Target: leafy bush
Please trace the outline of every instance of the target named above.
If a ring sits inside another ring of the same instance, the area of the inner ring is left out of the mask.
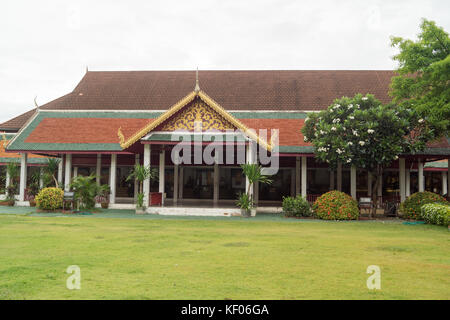
[[[450,205],[446,204],[432,203],[422,205],[421,210],[421,214],[426,223],[440,225],[448,226],[450,223]]]
[[[61,189],[53,187],[49,187],[51,188],[45,188],[41,190],[38,194],[35,199],[37,207],[44,210],[55,210],[61,208],[63,204],[64,191]]]
[[[400,206],[400,212],[403,218],[408,219],[413,219],[418,220],[422,219],[421,214],[421,207],[425,204],[434,203],[439,202],[444,203],[447,201],[443,197],[437,194],[430,192],[426,191],[424,192],[418,192],[413,194],[404,201]]]
[[[321,219],[330,220],[353,220],[358,219],[359,215],[359,210],[357,201],[350,196],[342,192],[336,191],[330,191],[320,196],[314,203],[313,208],[315,216]]]
[[[283,197],[283,201],[282,205],[284,214],[288,217],[292,217],[311,216],[312,212],[309,204],[307,200],[300,195],[297,195],[297,197]]]
[[[95,200],[96,196],[104,195],[107,189],[108,191],[110,186],[106,185],[99,186],[95,180],[95,175],[91,175],[89,176],[78,176],[73,178],[70,187],[74,191],[75,195],[75,199],[80,202],[82,209],[91,209],[95,207]]]

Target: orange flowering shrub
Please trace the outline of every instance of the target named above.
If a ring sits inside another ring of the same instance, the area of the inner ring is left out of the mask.
[[[41,190],[35,198],[36,204],[38,208],[45,210],[53,210],[61,208],[63,204],[64,191],[61,189],[53,187],[49,187],[51,188],[45,188]]]
[[[400,210],[399,210],[402,215],[403,219],[411,219],[418,220],[422,219],[421,212],[421,208],[424,204],[435,203],[447,203],[444,197],[432,192],[424,191],[426,192],[418,192],[413,194],[404,201],[400,206]]]
[[[313,205],[314,215],[318,218],[328,220],[353,220],[358,219],[359,215],[359,210],[357,201],[350,196],[345,193],[337,191],[331,191],[322,195],[317,199]]]

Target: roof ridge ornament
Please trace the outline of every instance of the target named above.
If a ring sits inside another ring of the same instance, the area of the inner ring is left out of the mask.
[[[38,105],[36,100],[37,98],[37,96],[35,96],[34,101],[35,106],[39,112],[40,108],[39,105]]]
[[[197,66],[196,75],[196,82],[194,90],[197,93],[201,92],[200,91],[199,81],[198,74],[198,68]]]

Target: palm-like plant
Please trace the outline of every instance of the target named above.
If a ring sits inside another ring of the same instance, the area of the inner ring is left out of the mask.
[[[245,176],[246,176],[249,182],[249,185],[247,190],[247,194],[249,194],[252,186],[256,183],[270,184],[273,182],[272,181],[267,175],[263,175],[261,171],[262,171],[262,167],[260,165],[256,164],[242,164],[241,167]]]
[[[262,167],[257,164],[242,164],[241,166],[243,173],[249,181],[249,185],[246,194],[240,194],[237,205],[244,209],[248,211],[253,206],[253,194],[249,193],[252,187],[255,183],[271,184],[272,180],[266,175],[262,175]]]
[[[59,163],[61,160],[57,158],[49,158],[48,157],[46,166],[44,168],[44,180],[47,185],[49,181],[53,180],[55,184],[56,188],[59,188],[59,184],[56,177],[56,174],[58,170]]]
[[[91,209],[95,207],[95,197],[103,194],[109,189],[109,185],[105,185],[99,186],[95,180],[96,177],[93,173],[89,176],[78,176],[73,178],[70,185],[71,189],[75,192],[75,200],[80,201],[82,209]]]
[[[16,181],[18,178],[20,174],[20,167],[15,162],[11,162],[7,164],[7,168],[6,169],[9,176],[9,181],[8,196],[11,192],[10,191],[16,190],[13,192],[17,192],[16,187]]]
[[[150,168],[149,166],[145,166],[138,164],[136,164],[126,180],[128,181],[133,180],[137,180],[139,185],[138,186],[138,191],[137,206],[139,207],[143,207],[143,201],[144,197],[143,190],[143,182],[147,179],[153,180],[158,178],[158,171],[154,168]]]

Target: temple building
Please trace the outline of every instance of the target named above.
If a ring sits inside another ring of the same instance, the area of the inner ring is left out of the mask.
[[[253,191],[259,209],[280,207],[283,196],[302,195],[312,202],[320,195],[330,190],[341,190],[358,199],[371,193],[371,177],[366,171],[344,165],[333,171],[325,164],[315,159],[313,146],[304,141],[301,129],[309,112],[316,112],[326,108],[337,98],[369,93],[384,103],[390,102],[389,87],[393,71],[200,71],[140,71],[118,72],[88,71],[73,91],[57,99],[0,124],[0,174],[3,178],[0,193],[5,193],[6,179],[6,163],[13,162],[20,164],[20,178],[16,205],[28,205],[27,187],[31,174],[46,164],[47,157],[59,157],[58,181],[68,190],[70,181],[74,176],[96,174],[98,183],[110,185],[109,208],[132,208],[137,192],[137,183],[126,179],[136,162],[157,169],[160,179],[144,182],[145,203],[149,205],[148,212],[161,213],[186,213],[185,208],[197,207],[205,209],[204,214],[223,214],[230,213],[240,192],[246,191],[249,185],[239,165],[243,163],[260,163],[266,168],[276,167],[272,185],[255,185]],[[450,140],[446,138],[428,145],[424,152],[414,155],[403,155],[383,172],[383,180],[378,190],[380,202],[401,201],[414,192],[427,190],[446,195],[450,182],[449,168]],[[151,207],[151,193],[162,194],[162,206]]]

